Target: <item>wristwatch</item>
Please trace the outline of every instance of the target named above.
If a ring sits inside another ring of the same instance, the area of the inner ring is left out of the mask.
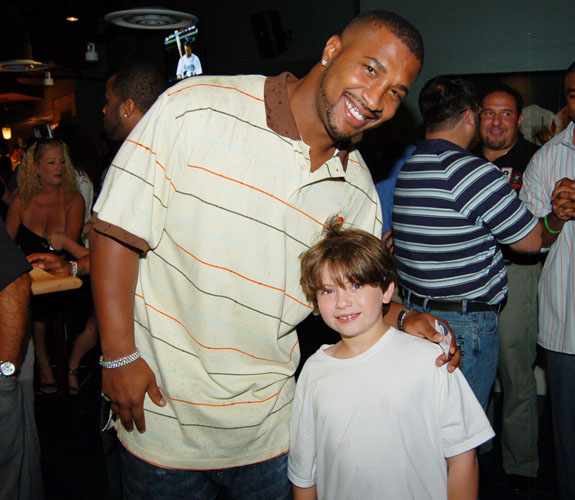
[[[0,361],[0,372],[2,376],[7,377],[17,376],[19,373],[19,369],[10,361]]]

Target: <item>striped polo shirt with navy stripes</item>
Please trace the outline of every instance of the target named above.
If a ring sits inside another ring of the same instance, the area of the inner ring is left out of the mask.
[[[443,139],[433,139],[420,142],[412,156],[401,170],[396,183],[393,213],[393,228],[400,285],[418,296],[451,301],[466,300],[497,304],[505,298],[508,287],[503,257],[498,243],[509,244],[522,240],[536,226],[537,220],[522,204],[504,176],[496,166]]]

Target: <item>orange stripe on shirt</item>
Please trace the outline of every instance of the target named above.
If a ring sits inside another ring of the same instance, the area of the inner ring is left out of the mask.
[[[280,394],[281,390],[264,399],[260,400],[250,401],[244,401],[225,403],[220,404],[206,403],[198,403],[176,398],[173,398],[168,395],[162,387],[158,386],[161,392],[168,398],[172,401],[177,402],[183,403],[195,406],[212,407],[229,407],[238,405],[251,404],[264,403],[271,400],[275,398]],[[287,377],[288,379],[293,377],[294,376]]]
[[[176,189],[172,181],[172,179],[167,176],[166,169],[156,158],[155,163],[163,170],[165,179],[169,182],[175,192],[177,190]],[[149,148],[149,147],[137,142],[130,139],[126,139],[126,142],[129,142],[148,151],[148,152],[154,156],[156,156],[156,153]]]
[[[208,173],[239,184],[263,194],[270,197],[296,211],[300,213],[318,224],[323,227],[324,224],[305,212],[290,204],[276,196],[261,189],[251,185],[247,184],[242,181],[226,176],[210,170],[204,167],[193,165],[188,164],[187,166],[191,168],[202,170]]]
[[[264,99],[255,96],[245,92],[237,88],[233,87],[226,86],[222,86],[211,84],[199,83],[201,84],[195,84],[186,86],[167,94],[169,98],[170,97],[184,90],[190,89],[190,88],[203,86],[207,87],[218,88],[228,90],[233,90],[261,102],[264,102]]]
[[[365,165],[358,161],[350,158],[347,159],[349,160],[347,161],[352,162],[358,165],[362,168],[367,171],[369,171],[369,170],[366,165]]]
[[[200,259],[177,243],[174,242],[175,245],[194,259],[198,262],[207,266],[229,272],[239,277],[257,285],[281,292],[287,297],[293,300],[297,303],[309,309],[314,309],[307,304],[302,302],[289,294],[283,289],[254,280],[231,269],[221,266],[209,263]]]
[[[298,339],[291,348],[289,358],[285,361],[279,361],[261,357],[254,355],[233,347],[214,347],[203,344],[195,338],[181,321],[164,312],[147,302],[144,302],[146,306],[167,318],[175,322],[182,327],[193,341],[199,346],[205,349],[217,351],[221,350],[224,351],[233,351],[250,357],[258,360],[271,362],[279,364],[286,364],[290,363],[295,349],[298,344]],[[145,300],[143,296],[137,293],[136,292],[135,296],[143,300]]]

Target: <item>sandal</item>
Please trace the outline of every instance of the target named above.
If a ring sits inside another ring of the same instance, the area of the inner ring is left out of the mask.
[[[80,391],[78,380],[78,369],[69,369],[68,371],[69,383],[68,381],[69,386],[68,390],[70,396],[78,396]],[[71,376],[75,378],[75,385],[71,385],[70,380]]]
[[[53,395],[58,393],[58,385],[55,383],[39,383],[38,390],[35,394],[44,395]]]

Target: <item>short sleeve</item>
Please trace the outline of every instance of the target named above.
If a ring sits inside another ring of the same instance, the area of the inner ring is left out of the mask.
[[[32,270],[32,266],[28,262],[25,256],[7,232],[2,220],[0,218],[0,290],[3,289],[23,274]]]
[[[520,240],[532,231],[538,222],[519,199],[513,189],[497,167],[490,163],[485,163],[475,168],[463,184],[468,184],[469,192],[464,191],[456,196],[457,202],[460,206],[461,213],[472,220],[481,219],[495,238],[502,244],[511,244]]]
[[[126,140],[111,164],[99,197],[94,208],[99,220],[116,227],[147,243],[148,247],[153,248],[157,246],[163,234],[169,205],[175,190],[174,184],[185,161],[184,149],[189,140],[181,140],[182,132],[178,126],[178,119],[172,112],[168,98],[164,93],[141,120]],[[105,225],[101,225],[96,229],[106,232]],[[121,231],[117,231],[113,236],[117,238]],[[129,245],[133,242],[124,239]]]
[[[288,478],[295,485],[302,488],[308,488],[316,484],[316,460],[313,406],[313,391],[309,390],[304,366],[296,387],[296,393],[293,406],[290,427],[290,448],[288,460]]]
[[[442,402],[440,414],[441,439],[445,457],[447,458],[455,456],[475,448],[493,437],[494,432],[482,408],[460,370],[456,370],[453,374],[448,374],[446,366],[442,367],[443,387]]]

